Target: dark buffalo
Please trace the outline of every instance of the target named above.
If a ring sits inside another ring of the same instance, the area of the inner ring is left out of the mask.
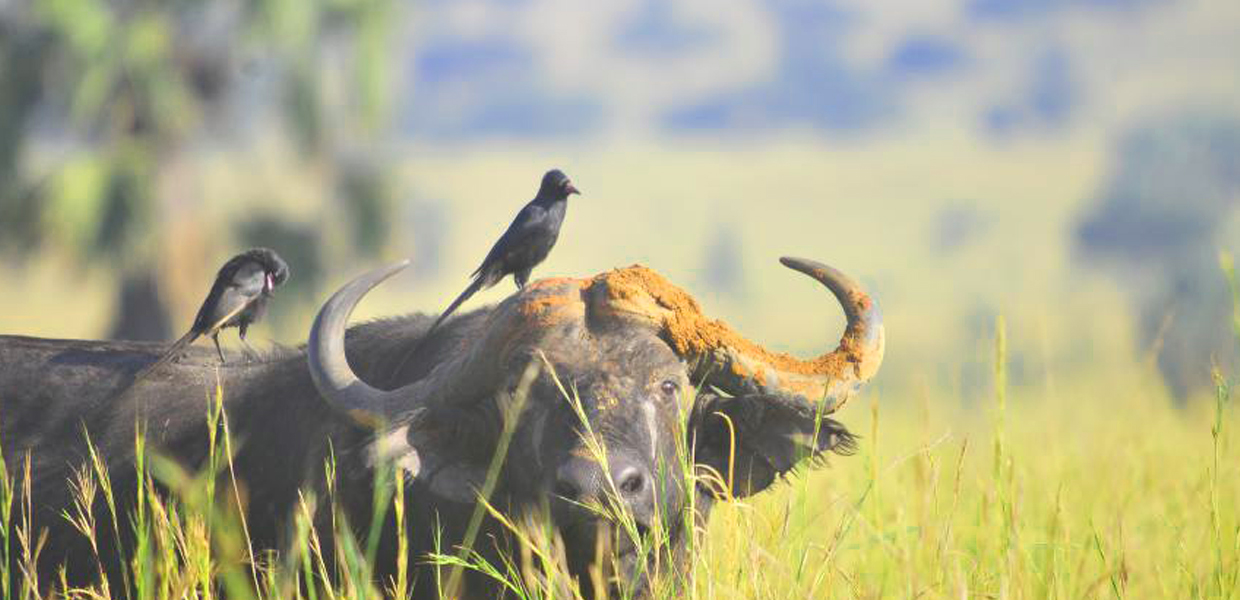
[[[742,497],[765,489],[804,459],[853,448],[853,439],[842,424],[824,417],[875,373],[882,359],[884,339],[879,308],[856,283],[832,268],[808,260],[784,259],[782,263],[823,283],[841,302],[849,324],[837,349],[809,361],[769,352],[701,314],[692,298],[648,269],[633,266],[586,279],[543,279],[495,306],[455,318],[424,341],[420,338],[432,320],[422,315],[377,320],[345,330],[349,313],[368,290],[403,268],[403,264],[373,271],[344,286],[322,308],[304,349],[279,351],[258,362],[231,360],[221,368],[204,349],[121,394],[116,393],[162,349],[152,344],[0,337],[0,406],[4,454],[11,474],[30,456],[34,524],[47,532],[38,570],[46,583],[63,563],[70,582],[88,583],[99,574],[91,548],[61,515],[70,502],[69,476],[87,457],[86,432],[109,466],[121,511],[133,506],[135,423],[141,423],[150,446],[196,469],[207,457],[207,408],[218,381],[236,449],[235,476],[244,494],[249,533],[256,550],[279,550],[287,541],[300,490],[328,495],[359,534],[371,520],[375,464],[394,464],[403,469],[411,551],[398,557],[392,519],[380,531],[376,577],[388,577],[401,559],[418,574],[416,593],[431,597],[437,588],[424,556],[439,544],[449,549],[462,539],[501,439],[511,440],[491,493],[491,504],[517,519],[549,519],[563,546],[565,569],[589,596],[601,557],[609,564],[609,585],[647,589],[654,571],[681,564],[686,544],[721,493]],[[519,555],[513,537],[496,519],[482,521],[474,546],[483,556]],[[467,597],[495,597],[494,584],[475,574],[465,580]],[[100,550],[109,569],[119,567],[105,535]],[[336,480],[328,486],[323,462],[334,455]]]

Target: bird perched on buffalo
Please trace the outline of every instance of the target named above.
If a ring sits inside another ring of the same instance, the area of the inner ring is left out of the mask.
[[[480,265],[471,275],[473,281],[449,306],[439,317],[427,332],[427,336],[434,330],[464,302],[477,292],[491,287],[511,274],[518,289],[523,288],[528,281],[534,268],[546,259],[557,240],[566,212],[568,196],[581,193],[560,169],[552,169],[543,176],[537,195],[520,212],[488,253]]]
[[[265,248],[253,248],[233,257],[220,268],[214,282],[189,331],[169,347],[162,357],[135,377],[135,381],[171,361],[200,336],[210,335],[215,345],[221,364],[225,362],[218,340],[220,330],[231,327],[237,327],[243,344],[249,326],[259,320],[265,312],[267,303],[274,289],[286,282],[290,272],[287,264],[275,251]]]

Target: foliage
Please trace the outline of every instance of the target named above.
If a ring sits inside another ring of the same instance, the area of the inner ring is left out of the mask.
[[[106,0],[50,0],[5,7],[0,13],[0,181],[0,251],[24,260],[36,251],[50,249],[73,256],[80,265],[115,269],[122,276],[181,266],[162,264],[169,246],[182,242],[167,233],[185,208],[201,192],[192,187],[194,171],[204,168],[204,148],[214,144],[237,151],[268,137],[293,141],[302,160],[337,180],[344,211],[354,224],[353,246],[370,255],[385,244],[388,203],[383,163],[360,175],[343,149],[379,139],[386,113],[386,49],[391,0],[250,0],[236,3],[164,2],[110,2]],[[321,81],[325,61],[332,56],[348,75],[332,82]],[[206,231],[224,256],[233,254],[239,239]],[[245,209],[227,220],[246,224],[250,212]],[[267,126],[254,128],[268,114],[284,115]],[[194,226],[206,229],[214,225],[200,219]]]
[[[1227,330],[1216,325],[1227,317],[1228,297],[1224,282],[1210,259],[1220,245],[1232,250],[1227,224],[1234,217],[1240,186],[1240,122],[1229,115],[1197,112],[1143,123],[1122,135],[1116,145],[1116,160],[1094,202],[1076,227],[1077,248],[1082,256],[1114,273],[1137,313],[1142,347],[1154,346],[1164,378],[1180,400],[1209,389],[1212,383],[1210,369],[1213,361],[1230,362],[1235,355],[1233,341]]]

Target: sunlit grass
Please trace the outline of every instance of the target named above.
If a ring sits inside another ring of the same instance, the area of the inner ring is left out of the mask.
[[[813,590],[813,597],[1225,598],[1236,594],[1240,454],[1235,447],[1236,411],[1225,402],[1177,413],[1161,397],[1124,398],[1124,410],[1115,410],[1117,398],[1057,398],[1049,404],[1038,394],[1012,393],[1003,407],[996,398],[990,423],[957,409],[885,409],[877,402],[882,425],[862,443],[862,460],[835,460],[833,468],[805,475],[809,483],[716,511],[707,543],[712,547],[713,597],[762,598],[802,597]],[[813,567],[798,579],[789,568],[806,555]],[[806,518],[792,507],[805,500],[820,507]],[[863,459],[876,456],[877,474]]]
[[[1000,318],[975,356],[946,357],[989,364],[991,391],[980,401],[929,377],[916,394],[896,398],[877,385],[836,417],[861,435],[857,456],[832,458],[824,468],[800,470],[765,493],[716,505],[706,530],[688,539],[692,557],[684,570],[651,568],[656,597],[704,599],[863,598],[1237,598],[1240,585],[1240,454],[1235,433],[1240,421],[1233,397],[1234,383],[1219,370],[1215,397],[1176,409],[1150,375],[1149,366],[1105,356],[1108,367],[1095,375],[1083,370],[1014,379],[1007,372],[1014,353],[1029,352],[1028,338],[1009,332],[1009,321]],[[77,503],[63,515],[94,548],[128,537],[123,578],[84,589],[70,589],[60,580],[37,581],[33,565],[46,548],[39,531],[31,531],[30,459],[22,455],[0,465],[0,538],[10,559],[0,563],[0,578],[25,599],[41,588],[73,598],[304,598],[312,600],[367,598],[383,593],[401,597],[434,585],[442,597],[454,597],[460,572],[478,570],[520,599],[575,598],[582,584],[607,591],[614,575],[603,563],[586,582],[572,581],[563,570],[564,545],[543,515],[504,515],[488,501],[531,374],[510,401],[501,448],[488,472],[470,530],[484,517],[496,519],[513,533],[518,551],[495,564],[484,559],[472,538],[457,547],[444,540],[426,561],[440,569],[441,578],[414,578],[402,561],[392,581],[375,581],[376,537],[355,538],[353,529],[377,531],[388,515],[405,524],[403,474],[390,465],[376,469],[373,521],[350,524],[335,505],[336,464],[323,464],[327,489],[305,492],[292,518],[291,544],[281,555],[256,555],[239,508],[244,495],[234,474],[234,444],[222,409],[225,390],[216,389],[207,403],[208,449],[204,472],[191,474],[148,447],[139,430],[134,440],[137,490],[114,489],[107,462],[94,450],[66,485]],[[590,508],[618,523],[619,532],[646,552],[669,544],[667,525],[679,517],[687,530],[696,526],[687,515],[663,515],[645,536],[615,501]],[[577,414],[589,453],[605,467],[606,449],[594,436],[571,382],[559,381],[562,397]],[[688,461],[659,467],[663,471],[726,493],[732,473],[701,473]],[[116,499],[121,494],[138,497],[133,514],[118,514]],[[316,529],[325,509],[335,536]],[[1235,287],[1230,261],[1224,256],[1222,268]],[[408,548],[406,530],[400,527],[396,543]]]
[[[1037,390],[999,388],[982,414],[963,410],[956,399],[928,392],[919,402],[887,402],[873,393],[839,416],[862,436],[858,456],[832,459],[827,467],[796,474],[766,493],[717,505],[683,575],[661,568],[655,579],[660,598],[730,598],[985,597],[1008,598],[1236,598],[1240,566],[1240,459],[1234,432],[1240,424],[1227,382],[1221,380],[1215,401],[1177,410],[1156,391],[1120,399],[1076,394],[1068,383],[1052,398]],[[402,575],[395,581],[372,581],[374,545],[349,535],[341,513],[336,518],[337,571],[329,571],[312,517],[321,498],[306,496],[296,515],[292,546],[285,555],[253,561],[233,482],[230,437],[218,390],[211,402],[208,470],[195,475],[154,454],[138,438],[139,502],[134,515],[113,514],[113,496],[136,491],[112,489],[106,464],[96,456],[67,482],[79,506],[65,514],[92,544],[136,531],[137,539],[122,585],[141,598],[313,598],[361,598],[434,584]],[[484,503],[479,509],[507,522],[526,548],[503,564],[488,564],[468,547],[443,547],[435,560],[445,569],[483,569],[521,598],[572,597],[577,592],[557,565],[564,549],[554,533],[534,519],[517,520]],[[29,478],[22,459],[0,489],[0,520],[18,558],[0,574],[36,587],[31,566],[41,547],[39,533],[27,528],[31,499],[12,480]],[[619,521],[621,530],[646,550],[668,542],[660,530],[643,537],[615,504],[595,508]],[[375,505],[405,519],[392,500],[403,497],[392,470],[380,470]],[[73,597],[115,597],[126,592],[101,583],[87,590],[57,590]],[[992,357],[1001,383],[1006,349],[999,338]],[[593,583],[606,585],[611,574],[600,571]],[[172,494],[154,492],[158,481]]]

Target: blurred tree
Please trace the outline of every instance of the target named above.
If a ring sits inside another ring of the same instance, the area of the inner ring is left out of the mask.
[[[700,273],[707,290],[718,294],[737,297],[744,293],[744,284],[743,256],[741,240],[734,227],[724,223],[718,223],[706,245],[702,267]]]
[[[392,196],[386,170],[371,161],[355,161],[342,168],[340,197],[345,203],[351,227],[351,246],[364,256],[376,256],[386,244],[390,234]]]
[[[48,36],[22,28],[19,23],[7,16],[13,9],[0,9],[0,183],[0,250],[24,256],[40,245],[42,230],[39,224],[41,213],[35,184],[19,176],[22,157],[22,142],[27,122],[35,111],[41,95],[40,78],[49,58],[51,45]]]
[[[140,271],[126,276],[120,285],[119,300],[123,305],[131,307],[131,310],[118,311],[109,327],[108,337],[115,339],[148,339],[155,340],[166,339],[175,334],[169,327],[170,318],[163,303],[158,301],[160,295],[157,282],[150,277],[149,271]]]
[[[995,219],[993,215],[977,207],[962,203],[950,203],[936,212],[931,223],[929,233],[929,242],[932,249],[937,253],[945,255],[953,253],[985,236],[994,225]]]
[[[409,203],[404,221],[412,245],[411,268],[414,277],[419,280],[429,280],[439,275],[442,263],[444,249],[450,224],[450,215],[445,201],[415,201]]]
[[[183,189],[174,166],[208,138],[236,144],[228,132],[246,129],[238,112],[263,114],[270,103],[287,117],[277,133],[293,138],[307,160],[335,181],[347,200],[361,252],[373,255],[386,239],[380,228],[388,221],[384,187],[363,183],[385,179],[378,170],[362,178],[340,167],[334,148],[371,142],[384,129],[386,46],[391,0],[251,0],[226,3],[89,0],[42,0],[0,4],[0,182],[0,250],[20,259],[49,244],[67,250],[84,265],[101,264],[119,271],[114,337],[146,339],[168,330],[167,325],[147,329],[128,326],[149,319],[165,319],[156,273],[165,254],[164,224]],[[274,82],[275,97],[255,100],[247,90],[257,85],[238,75],[241,56],[262,56],[268,68],[263,84]],[[330,58],[345,76],[336,86],[341,92],[329,103],[320,72]],[[36,154],[53,163],[44,176],[35,173]],[[311,276],[310,269],[302,265],[299,276]]]
[[[1230,248],[1232,243],[1223,234],[1240,198],[1240,121],[1224,115],[1192,114],[1144,124],[1120,137],[1116,161],[1093,207],[1082,217],[1076,232],[1078,253],[1114,273],[1134,304],[1143,351],[1155,351],[1160,372],[1175,395],[1182,401],[1212,386],[1211,366],[1234,364],[1237,344],[1230,329],[1230,295],[1217,262],[1218,247]]]

